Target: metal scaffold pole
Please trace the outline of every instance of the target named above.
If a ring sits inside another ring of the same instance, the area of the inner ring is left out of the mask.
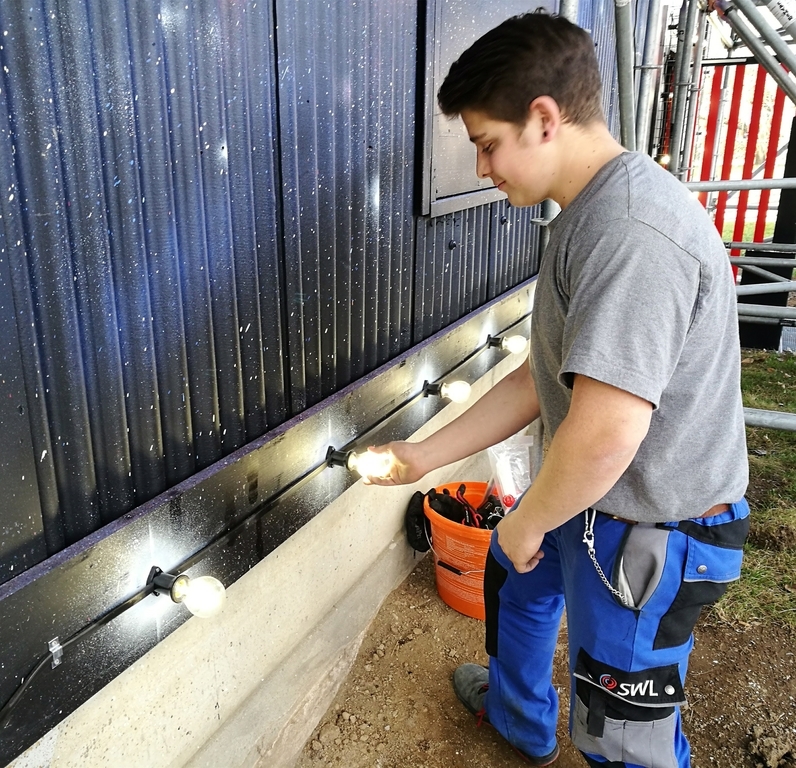
[[[796,414],[792,413],[772,411],[748,408],[744,408],[744,419],[747,426],[753,427],[774,428],[789,431],[796,431]]]
[[[617,65],[620,129],[620,140],[623,146],[630,151],[634,151],[636,147],[635,134],[634,71],[634,38],[632,5],[630,0],[614,0],[615,14],[616,54]]]
[[[754,57],[770,74],[795,104],[796,102],[796,83],[785,70],[783,70],[776,58],[770,53],[763,43],[757,36],[756,32],[749,28],[737,8],[732,6],[727,6],[724,10],[724,17],[736,33],[745,46],[749,48]]]
[[[771,46],[779,61],[791,72],[796,72],[796,58],[789,46],[780,35],[765,19],[752,0],[732,0],[732,4],[742,13],[759,33],[765,43]]]
[[[700,9],[698,20],[698,36],[694,60],[693,73],[690,79],[691,84],[688,94],[688,107],[681,161],[679,171],[679,178],[683,178],[691,171],[691,153],[694,134],[696,126],[697,111],[701,86],[703,51],[707,22],[705,13]]]
[[[683,131],[685,121],[687,100],[693,77],[692,66],[693,53],[692,48],[697,16],[699,9],[699,0],[687,0],[681,9],[681,18],[683,34],[681,39],[678,28],[678,46],[675,63],[674,102],[670,148],[669,150],[670,160],[669,171],[679,177],[681,162]],[[683,22],[683,13],[685,17]]]
[[[646,152],[649,145],[652,115],[654,102],[654,89],[655,73],[658,68],[657,62],[657,52],[660,42],[660,30],[662,17],[660,0],[650,0],[647,16],[644,47],[640,69],[638,99],[636,118],[636,147],[641,151]]]
[[[559,16],[560,16],[575,24],[578,24],[579,0],[561,0],[559,7]]]

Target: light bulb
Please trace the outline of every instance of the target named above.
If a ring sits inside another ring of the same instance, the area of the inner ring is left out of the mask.
[[[661,156],[659,160],[659,164],[664,167],[668,166],[671,160],[671,158],[669,154],[665,154]]]
[[[359,454],[355,453],[351,453],[348,458],[347,465],[348,469],[358,472],[362,477],[373,477],[380,478],[389,476],[392,465],[392,456],[388,453],[377,453],[370,451],[365,451]]]
[[[469,399],[471,390],[470,384],[464,381],[456,381],[448,383],[443,383],[440,390],[440,396],[449,399],[454,402],[459,403],[463,403]]]
[[[204,576],[196,578],[191,578],[180,576],[172,588],[172,598],[181,603],[194,615],[201,618],[210,618],[220,611],[225,601],[226,593],[223,584],[217,579],[211,576]],[[182,583],[183,577],[187,581],[187,585]]]
[[[513,354],[518,354],[524,352],[528,343],[527,339],[521,335],[511,335],[513,336],[504,337],[501,342],[501,349],[505,350]]]

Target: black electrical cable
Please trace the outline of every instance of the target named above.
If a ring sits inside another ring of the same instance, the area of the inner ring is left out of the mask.
[[[286,485],[245,518],[226,531],[219,534],[175,569],[178,572],[183,572],[202,560],[204,555],[211,549],[220,544],[230,542],[246,527],[256,522],[279,502],[283,496],[301,487],[327,467],[327,462],[323,461],[298,478]],[[63,650],[114,619],[139,602],[154,591],[154,585],[149,583],[125,601],[93,621],[67,639],[59,648]],[[33,680],[49,660],[53,659],[53,652],[49,651],[38,660],[16,690],[0,709],[0,729],[8,728],[8,719],[13,709]],[[341,450],[350,450],[379,428],[405,408],[423,397],[422,390],[391,410],[356,438],[345,445]],[[488,340],[449,370],[443,377],[450,375],[491,345]],[[525,315],[506,328],[503,333],[525,321],[530,315]]]
[[[148,584],[125,601],[93,621],[71,636],[59,646],[62,651],[79,640],[112,620],[136,604],[153,591],[153,584]],[[53,658],[54,651],[50,651],[41,657],[25,678],[24,676],[19,686],[6,703],[0,709],[0,728],[8,728],[8,718],[12,710],[32,681],[48,661]]]

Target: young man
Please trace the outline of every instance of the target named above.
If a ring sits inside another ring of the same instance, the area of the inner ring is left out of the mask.
[[[539,476],[493,535],[485,577],[487,669],[468,663],[454,673],[455,693],[472,713],[481,713],[532,765],[548,765],[556,759],[557,694],[551,682],[552,662],[562,611],[566,603],[571,677],[570,734],[590,766],[686,768],[691,760],[679,713],[693,627],[702,606],[715,601],[739,574],[742,545],[748,531],[747,464],[740,386],[740,356],[733,280],[723,244],[704,211],[681,184],[644,155],[626,152],[609,133],[600,106],[600,79],[592,40],[583,30],[562,19],[535,13],[509,19],[474,43],[452,67],[438,95],[443,113],[462,118],[477,152],[477,175],[491,178],[514,206],[530,206],[550,197],[561,206],[540,265],[532,326],[530,365],[523,363],[459,418],[421,443],[393,443],[373,450],[392,453],[391,476],[371,481],[386,484],[418,481],[426,472],[505,439],[541,416],[550,443]]]

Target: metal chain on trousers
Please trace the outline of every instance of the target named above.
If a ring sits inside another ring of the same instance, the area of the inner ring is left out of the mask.
[[[600,565],[597,560],[595,550],[594,524],[596,519],[596,510],[590,508],[585,511],[585,530],[583,538],[583,542],[587,545],[588,554],[592,561],[598,575],[609,591],[621,601],[623,605],[628,606],[629,602],[623,593],[613,587],[605,575]]]

